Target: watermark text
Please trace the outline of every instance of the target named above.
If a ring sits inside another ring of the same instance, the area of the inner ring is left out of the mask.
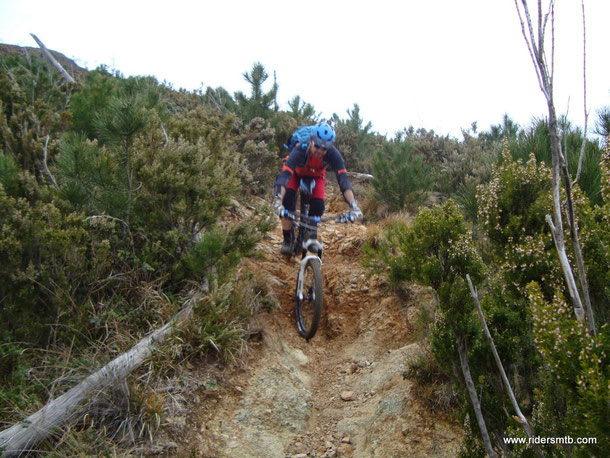
[[[523,444],[556,445],[576,444],[578,445],[597,444],[597,437],[578,437],[574,438],[570,436],[556,437],[535,436],[530,438],[520,437],[504,437],[504,444]]]

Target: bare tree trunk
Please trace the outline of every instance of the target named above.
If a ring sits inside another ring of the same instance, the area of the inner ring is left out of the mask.
[[[564,237],[562,209],[561,204],[561,175],[564,159],[561,151],[561,147],[557,129],[557,120],[553,101],[552,94],[548,100],[549,122],[549,130],[551,142],[552,160],[552,173],[553,219],[547,216],[547,221],[551,228],[555,244],[570,296],[572,300],[575,313],[578,320],[584,320],[584,311],[580,295],[567,254]],[[571,197],[569,187],[566,191],[569,197]]]
[[[496,455],[491,444],[491,442],[475,387],[469,367],[467,356],[467,349],[464,337],[454,329],[462,371],[466,385],[475,413],[484,444],[489,457],[494,458]]]
[[[495,360],[503,382],[518,418],[517,420],[522,426],[529,439],[534,437],[532,429],[527,419],[520,409],[512,388],[507,376],[488,327],[480,305],[477,292],[472,283],[470,276],[467,274],[467,279],[473,299],[475,303],[480,321],[481,321],[484,331],[491,348]],[[545,455],[537,444],[534,444],[534,449],[537,455],[541,457]]]
[[[37,36],[32,33],[30,34],[37,43],[41,49],[44,55],[55,68],[61,73],[65,80],[70,83],[74,83],[75,81],[54,57],[44,44],[39,40]]]
[[[571,193],[571,184],[565,158],[561,149],[561,145],[557,131],[557,121],[553,98],[554,32],[554,0],[549,1],[549,10],[543,15],[541,0],[537,1],[538,18],[537,31],[537,39],[534,33],[534,29],[526,0],[521,0],[523,12],[519,6],[518,0],[514,0],[521,24],[522,32],[535,68],[541,90],[546,98],[549,114],[549,130],[551,142],[552,162],[553,210],[553,219],[547,214],[547,221],[550,226],[562,269],[574,310],[576,318],[582,322],[585,318],[583,304],[566,251],[564,236],[560,187],[562,177],[565,184],[567,199],[567,211],[570,227],[570,233],[576,256],[579,276],[587,310],[587,325],[590,331],[595,335],[596,329],[593,311],[589,296],[587,277],[578,235],[578,229],[575,221],[573,203]],[[550,16],[551,22],[552,40],[550,70],[547,62],[544,48],[545,44],[545,30]],[[583,5],[583,25],[584,23],[584,3]]]
[[[161,343],[167,336],[171,334],[177,325],[191,318],[193,306],[201,297],[201,293],[197,292],[186,302],[184,307],[168,323],[140,341],[126,353],[118,357],[57,398],[50,401],[41,409],[24,420],[0,432],[0,449],[5,456],[12,456],[31,451],[36,444],[50,436],[60,426],[75,419],[86,407],[84,403],[93,392],[98,392],[125,379],[127,375],[142,364],[152,353],[153,348]]]
[[[574,250],[574,255],[577,265],[577,270],[580,286],[581,284],[582,295],[584,299],[584,305],[586,312],[586,317],[589,330],[595,335],[597,333],[594,314],[590,297],[588,281],[579,237],[578,224],[575,215],[574,204],[572,199],[571,184],[567,165],[564,161],[563,170],[563,175],[567,198],[566,198],[569,229],[570,237],[572,241],[572,245]],[[584,141],[586,143],[586,136]]]
[[[584,261],[580,244],[577,224],[574,219],[574,212],[571,204],[568,209],[570,217],[570,235],[573,242],[578,269],[580,282],[583,293],[589,328],[596,335],[596,324],[589,292],[589,288]],[[584,0],[581,0],[583,29],[583,93],[584,115],[583,140],[579,157],[578,167],[576,177],[573,184],[570,181],[566,163],[565,172],[566,188],[569,184],[572,188],[578,181],[581,173],[584,156],[586,152],[588,120],[589,113],[587,107],[586,61],[586,26]],[[567,197],[570,198],[570,192]]]

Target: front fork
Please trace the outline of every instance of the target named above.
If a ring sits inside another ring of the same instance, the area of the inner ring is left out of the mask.
[[[298,276],[296,294],[298,300],[303,301],[306,295],[303,291],[303,286],[306,266],[309,261],[317,262],[322,266],[322,262],[319,256],[315,255],[308,255],[303,257],[303,258],[300,262],[299,272]],[[314,297],[308,299],[314,300],[316,298]],[[315,295],[315,292],[312,293]]]

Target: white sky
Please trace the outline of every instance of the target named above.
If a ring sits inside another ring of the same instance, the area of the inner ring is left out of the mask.
[[[513,0],[352,0],[348,1],[288,0],[141,1],[137,0],[0,0],[0,43],[37,47],[29,33],[35,33],[49,49],[57,50],[90,70],[103,63],[127,75],[151,75],[189,90],[222,86],[231,93],[251,89],[241,74],[259,60],[270,74],[265,89],[270,89],[275,70],[279,86],[278,103],[286,110],[288,100],[298,94],[326,118],[334,113],[344,118],[356,102],[365,121],[372,121],[374,131],[389,135],[410,125],[461,138],[460,130],[477,120],[479,131],[501,122],[504,112],[521,125],[546,114],[546,108],[522,34]],[[569,111],[569,118],[578,126],[584,123],[581,1],[577,0],[556,0],[555,98],[558,113]],[[610,0],[585,0],[587,39],[587,97],[591,128],[596,118],[595,110],[610,104],[610,69],[608,27],[610,19]]]

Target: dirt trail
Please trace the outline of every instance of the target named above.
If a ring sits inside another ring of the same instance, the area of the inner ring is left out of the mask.
[[[198,374],[198,388],[191,396],[189,411],[169,421],[177,424],[164,425],[171,441],[162,447],[163,454],[224,457],[318,457],[351,456],[361,457],[456,456],[462,437],[461,428],[443,417],[430,414],[411,393],[412,382],[403,376],[410,360],[418,355],[420,350],[412,335],[412,322],[418,308],[417,298],[407,304],[385,292],[378,278],[367,278],[360,264],[360,247],[367,231],[364,225],[330,225],[318,234],[323,242],[324,312],[322,324],[315,337],[308,343],[298,335],[293,319],[293,289],[296,282],[297,261],[286,261],[279,253],[281,234],[279,226],[260,243],[265,260],[249,261],[246,268],[256,269],[264,275],[281,305],[280,309],[258,316],[252,326],[262,329],[262,338],[250,345],[240,366],[226,371],[209,367]],[[344,205],[330,202],[328,213],[344,210]]]

